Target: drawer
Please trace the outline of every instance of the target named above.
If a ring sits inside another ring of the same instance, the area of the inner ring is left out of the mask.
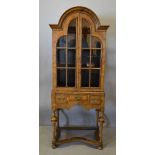
[[[101,102],[101,96],[97,95],[90,95],[90,104],[100,104]]]
[[[62,94],[56,94],[56,102],[59,103],[66,103],[66,95]]]
[[[68,98],[70,101],[87,101],[88,99],[88,95],[69,95]]]

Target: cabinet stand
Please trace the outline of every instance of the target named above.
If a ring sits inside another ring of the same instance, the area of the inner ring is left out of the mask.
[[[95,147],[99,149],[103,149],[103,124],[104,122],[103,111],[96,110],[96,125],[95,127],[91,127],[75,126],[66,126],[60,127],[59,124],[59,109],[54,111],[53,110],[53,115],[51,119],[52,125],[53,138],[52,143],[52,148],[55,149],[58,145],[70,142],[82,142],[90,145],[94,145]],[[94,131],[95,140],[82,137],[74,137],[62,139],[60,139],[62,129],[63,130],[94,130],[95,132]]]

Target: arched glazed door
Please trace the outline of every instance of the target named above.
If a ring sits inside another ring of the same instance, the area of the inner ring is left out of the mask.
[[[92,27],[91,23],[90,23],[84,18],[80,18],[81,20],[81,52],[80,56],[81,58],[80,66],[81,74],[80,87],[85,88],[91,88],[100,87],[100,80],[101,62],[102,44],[98,38],[93,36]]]
[[[86,88],[98,88],[100,87],[101,79],[100,81],[102,58],[101,60],[102,52],[102,44],[99,39],[99,38],[93,35],[93,26],[91,22],[85,17],[84,18],[82,14],[77,14],[79,15],[75,18],[71,19],[68,23],[68,25],[67,34],[62,36],[57,40],[56,53],[57,61],[56,59],[57,67],[57,87],[65,87]]]
[[[56,57],[57,71],[56,69],[57,75],[57,87],[76,87],[76,51],[77,53],[76,44],[76,23],[77,19],[75,17],[69,24],[68,28],[67,35],[62,36],[58,39],[56,49]]]

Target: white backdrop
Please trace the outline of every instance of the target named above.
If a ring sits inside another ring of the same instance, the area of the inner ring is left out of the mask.
[[[52,51],[52,43],[51,45],[52,37],[52,32],[48,24],[57,24],[62,14],[68,9],[75,6],[84,6],[90,9],[96,13],[100,20],[101,24],[110,25],[110,26],[107,32],[107,46],[106,65],[105,90],[106,94],[105,107],[105,112],[107,120],[107,126],[116,127],[116,11],[115,0],[77,0],[79,1],[71,0],[40,0],[39,17],[39,78],[39,104],[40,108],[39,113],[40,125],[50,125],[51,106],[50,105],[51,82],[51,71],[52,55],[51,57]],[[62,114],[61,112],[62,124],[67,123],[86,124],[90,125],[94,124],[95,120],[95,115],[94,111],[87,112],[82,109],[78,107],[74,107],[70,112],[66,111]],[[66,119],[69,113],[72,115],[71,119]]]

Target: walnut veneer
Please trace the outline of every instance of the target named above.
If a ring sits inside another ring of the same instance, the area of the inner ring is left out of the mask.
[[[50,24],[52,31],[52,90],[51,94],[52,108],[52,114],[51,119],[53,130],[52,147],[54,148],[60,144],[62,144],[66,142],[79,141],[90,144],[92,144],[101,149],[103,148],[103,133],[104,111],[104,100],[105,96],[104,89],[104,80],[105,64],[106,42],[106,31],[109,26],[105,25],[101,25],[99,20],[95,13],[89,9],[84,7],[74,7],[66,11],[61,17],[58,24]],[[59,127],[59,110],[64,109],[69,109],[77,104],[83,106],[86,110],[96,109],[97,115],[97,120],[96,127]],[[94,140],[89,139],[82,137],[74,137],[66,139],[60,139],[60,134],[62,129],[75,130],[95,130],[96,139]]]

